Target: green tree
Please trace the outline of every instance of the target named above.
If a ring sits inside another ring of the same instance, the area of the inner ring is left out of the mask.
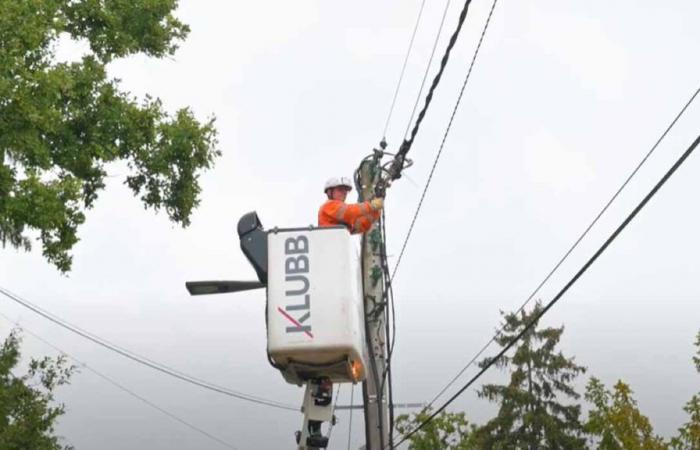
[[[63,273],[71,269],[70,250],[78,240],[77,229],[85,220],[84,211],[92,207],[104,185],[108,163],[121,162],[130,170],[124,181],[146,208],[164,209],[171,220],[186,227],[189,223],[191,213],[198,203],[200,171],[211,167],[218,153],[213,119],[199,124],[189,109],[181,109],[171,116],[164,111],[159,100],[148,97],[140,101],[119,89],[119,81],[108,77],[105,65],[112,60],[140,53],[157,59],[173,54],[190,29],[172,15],[178,0],[0,0],[0,239],[3,244],[30,250],[30,231],[37,234],[45,257]],[[59,39],[80,40],[89,44],[90,50],[80,61],[67,63],[56,61],[55,52]]]
[[[475,448],[470,445],[469,436],[474,427],[468,423],[464,413],[452,413],[443,411],[419,431],[410,437],[408,441],[410,450],[465,450]],[[396,421],[396,429],[402,435],[407,434],[424,421],[431,415],[431,409],[427,408],[417,413],[399,416]]]
[[[689,415],[689,421],[682,426],[678,432],[678,436],[674,437],[671,442],[673,449],[680,450],[700,450],[700,394],[695,394],[682,409]]]
[[[53,359],[46,357],[40,360],[30,360],[28,373],[20,377],[13,374],[20,360],[20,338],[13,330],[0,348],[0,448],[4,450],[68,450],[73,448],[68,445],[62,445],[54,429],[57,420],[64,412],[64,406],[55,404],[53,392],[57,387],[67,383],[75,368],[69,365],[63,357]]]
[[[611,393],[599,380],[593,377],[588,381],[585,397],[593,406],[585,426],[588,433],[596,437],[598,448],[602,450],[661,450],[669,448],[660,437],[654,435],[653,429],[648,418],[641,413],[632,395],[632,391],[628,385],[619,380]]]
[[[689,416],[689,421],[682,426],[679,430],[679,434],[672,439],[672,447],[677,450],[700,450],[700,393],[693,396],[688,402],[683,409]],[[697,348],[697,352],[693,359],[697,371],[700,373],[700,332],[698,332],[695,344]]]
[[[494,363],[497,367],[510,371],[510,380],[506,385],[492,384],[483,385],[478,396],[499,404],[498,414],[475,432],[480,448],[491,449],[576,449],[586,447],[580,420],[581,407],[577,404],[563,404],[562,399],[580,399],[572,384],[578,375],[585,372],[585,368],[576,364],[573,358],[568,358],[555,349],[565,328],[540,328],[537,323],[520,340],[512,357],[505,357]],[[538,302],[530,312],[524,310],[519,314],[504,314],[504,327],[496,338],[496,342],[503,347],[513,340],[542,310],[542,303]],[[480,363],[482,367],[489,362],[488,358]]]

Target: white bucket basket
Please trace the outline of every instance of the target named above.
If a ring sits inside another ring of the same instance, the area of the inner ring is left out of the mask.
[[[364,379],[366,363],[363,303],[359,255],[352,237],[344,227],[319,228],[274,229],[268,232],[267,334],[268,340],[268,354],[273,365],[279,369],[288,382],[301,385],[305,381],[312,378],[327,377],[336,382],[357,382]]]

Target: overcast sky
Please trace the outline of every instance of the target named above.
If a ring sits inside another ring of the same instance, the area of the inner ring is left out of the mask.
[[[187,279],[253,279],[254,272],[240,252],[235,226],[240,216],[254,208],[267,228],[314,224],[326,177],[348,175],[379,140],[421,1],[246,1],[182,0],[177,14],[193,30],[174,58],[158,61],[135,57],[111,63],[109,72],[137,97],[150,93],[172,110],[189,105],[202,120],[216,114],[222,154],[214,169],[202,176],[202,202],[187,230],[171,225],[165,215],[146,211],[122,184],[124,172],[119,165],[111,166],[109,183],[81,230],[70,276],[62,276],[39,254],[2,249],[0,285],[69,321],[122,346],[193,375],[246,393],[300,405],[302,389],[286,384],[265,358],[264,292],[192,299],[183,288]],[[395,282],[398,330],[393,375],[396,402],[427,402],[486,343],[499,323],[499,310],[515,310],[544,277],[636,165],[700,83],[699,29],[700,2],[689,0],[500,1]],[[686,419],[681,408],[700,385],[691,361],[694,337],[700,328],[700,210],[700,155],[693,155],[622,235],[543,320],[543,325],[565,326],[561,349],[589,370],[578,382],[580,393],[590,375],[609,385],[621,378],[632,385],[641,408],[661,435],[670,436]],[[140,366],[64,330],[3,298],[0,312],[161,407],[243,449],[290,449],[302,415],[244,402],[194,387]],[[216,449],[223,448],[83,370],[58,396],[68,407],[58,429],[77,449]],[[398,254],[486,17],[491,1],[474,0],[465,26],[410,156],[416,163],[390,191],[386,200],[389,254]],[[694,139],[700,128],[700,105],[695,103],[575,253],[537,296],[549,301]],[[431,0],[427,3],[386,140],[394,151],[401,142],[446,2]],[[484,422],[494,410],[470,390],[452,406],[477,422]],[[330,449],[346,449],[349,414],[341,411]],[[452,1],[438,50],[440,56],[456,23],[462,1]],[[23,348],[27,357],[56,353],[27,334]],[[351,447],[358,448],[365,439],[361,412],[354,415]],[[81,45],[64,45],[61,58],[79,57]],[[350,387],[342,386],[340,403],[350,403]],[[0,318],[0,335],[5,336],[10,325]],[[485,380],[503,380],[505,375],[493,371]]]

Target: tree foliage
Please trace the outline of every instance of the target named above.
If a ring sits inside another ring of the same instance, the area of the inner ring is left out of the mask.
[[[677,436],[672,439],[672,448],[679,450],[696,450],[700,449],[700,392],[693,396],[683,408],[689,417],[689,421],[680,428]],[[698,332],[695,344],[697,348],[697,354],[692,358],[697,370],[700,374],[700,332]]]
[[[20,340],[16,332],[11,332],[0,348],[0,448],[4,450],[68,450],[73,448],[68,445],[63,445],[60,438],[53,433],[57,419],[64,413],[64,406],[55,404],[53,392],[57,387],[67,383],[76,368],[68,365],[64,357],[53,359],[46,357],[40,360],[31,360],[27,374],[20,376],[13,375],[20,360]]]
[[[536,324],[520,340],[512,357],[505,357],[496,362],[497,367],[510,371],[510,380],[506,385],[485,384],[479,392],[479,396],[499,404],[498,414],[476,432],[481,449],[506,449],[517,448],[527,449],[560,448],[573,449],[586,447],[580,418],[581,405],[563,403],[563,399],[580,399],[572,385],[578,375],[585,372],[585,368],[576,364],[572,358],[568,358],[555,349],[565,328],[541,328]],[[530,312],[523,311],[519,314],[504,314],[504,330],[497,335],[496,342],[504,347],[527,326],[542,310],[542,303],[538,302]],[[482,367],[490,361],[481,361]]]
[[[436,449],[453,450],[465,450],[474,448],[469,441],[470,431],[474,428],[466,419],[464,413],[452,413],[443,411],[424,427],[409,438],[409,450],[432,450]],[[432,414],[430,408],[426,408],[418,413],[399,416],[396,421],[396,429],[402,435],[407,434],[424,421]]]
[[[689,415],[689,421],[680,428],[677,436],[672,439],[672,448],[678,450],[696,450],[700,449],[700,394],[695,394],[686,404],[683,409]]]
[[[498,414],[481,427],[468,423],[464,413],[442,413],[409,439],[409,450],[443,449],[460,450],[503,449],[560,449],[595,448],[602,450],[700,450],[700,393],[694,395],[684,408],[690,418],[679,430],[678,435],[668,442],[655,434],[650,421],[639,409],[628,384],[618,381],[610,391],[598,378],[591,378],[587,384],[585,398],[591,406],[587,419],[582,424],[580,419],[581,405],[565,405],[558,403],[559,398],[580,399],[570,384],[585,369],[555,350],[564,328],[535,328],[524,335],[513,356],[495,364],[510,371],[510,382],[506,385],[486,384],[479,392],[480,396],[498,404]],[[542,310],[539,302],[531,312],[505,315],[504,331],[496,337],[499,344],[504,347]],[[397,432],[406,434],[425,421],[431,414],[429,409],[416,414],[400,416],[397,420]],[[697,352],[692,360],[700,374],[700,331],[696,339]],[[488,363],[488,358],[481,365]]]
[[[124,182],[147,208],[164,209],[172,221],[187,227],[193,209],[198,203],[200,171],[211,167],[217,154],[214,120],[199,124],[189,109],[181,109],[171,116],[164,111],[159,100],[148,97],[140,101],[120,90],[118,80],[108,78],[106,64],[115,59],[139,53],[158,58],[173,54],[179,42],[186,37],[189,28],[172,16],[178,0],[0,0],[0,167],[0,240],[6,245],[29,250],[31,246],[30,231],[34,230],[41,242],[44,256],[62,272],[71,270],[70,250],[78,240],[77,229],[85,220],[85,210],[92,206],[105,185],[106,165],[119,161],[124,162],[129,169]],[[61,39],[79,40],[89,44],[90,51],[77,62],[56,61],[56,47]]]
[[[633,392],[625,382],[618,381],[611,392],[597,379],[593,376],[587,385],[585,397],[593,406],[586,424],[586,431],[598,439],[598,449],[603,450],[662,450],[668,448],[662,439],[655,435],[649,419],[641,413],[637,406],[637,403],[632,396]]]

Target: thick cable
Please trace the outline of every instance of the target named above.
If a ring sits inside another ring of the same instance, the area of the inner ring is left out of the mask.
[[[382,209],[381,220],[381,241],[380,252],[381,268],[383,276],[383,299],[385,314],[385,345],[387,353],[386,359],[386,363],[382,378],[380,390],[380,396],[384,396],[384,387],[387,386],[389,412],[390,448],[393,448],[394,411],[393,396],[392,371],[392,356],[395,343],[396,329],[395,312],[393,292],[389,275],[389,270],[386,246],[386,218],[385,211]]]
[[[562,297],[590,267],[646,205],[666,182],[692,153],[700,142],[700,134],[688,148],[652,189],[608,238],[603,244],[572,278],[547,305],[528,322],[521,332],[508,342],[498,354],[488,359],[479,372],[427,418],[411,431],[403,435],[397,446],[400,445],[429,423],[466,390],[472,385],[528,332]]]
[[[385,314],[387,319],[385,323],[386,346],[387,350],[386,366],[382,378],[382,387],[379,391],[383,393],[384,384],[388,381],[389,422],[392,431],[394,427],[394,409],[393,394],[392,371],[392,358],[395,345],[396,333],[396,318],[394,298],[389,269],[386,239],[386,217],[384,209],[381,218],[382,238],[383,236],[380,252],[384,282],[384,289],[383,300],[385,304]],[[393,440],[393,431],[389,438]],[[389,442],[392,447],[394,442]]]
[[[439,27],[434,41],[428,63],[426,67],[416,99],[409,119],[406,128],[404,135],[404,141],[407,137],[417,109],[418,107],[423,90],[434,56],[440,37],[441,37],[443,28],[451,0],[447,0]]]
[[[218,393],[250,402],[280,409],[298,412],[299,408],[289,405],[229,389],[183,373],[113,344],[106,340],[81,329],[25,300],[0,286],[0,293],[24,307],[60,326],[92,342],[133,361],[180,380]]]
[[[517,315],[527,306],[539,291],[549,280],[595,225],[633,178],[654,152],[666,136],[696,98],[700,92],[700,87],[696,90],[646,154],[620,186],[592,221],[558,261],[555,265],[521,305],[514,314]],[[502,325],[500,329],[474,356],[429,403],[428,407],[432,406],[435,401],[448,389],[452,386],[461,375],[478,360],[483,353],[494,343],[496,338],[504,329],[505,325]]]
[[[395,323],[396,320],[395,315],[393,294],[390,290],[391,304],[391,318],[393,334],[392,335],[392,339],[388,351],[387,367],[388,385],[388,397],[389,415],[390,433],[389,438],[391,447],[394,448],[393,435],[393,431],[395,426],[395,422],[393,388],[393,381],[392,377],[393,371],[391,356],[392,357],[395,341],[394,342],[396,328]]]
[[[388,128],[394,109],[395,105],[405,72],[416,34],[422,15],[426,1],[427,0],[423,0],[421,4],[418,16],[410,39],[409,46],[406,53],[400,74],[386,121],[382,135],[385,139]]]
[[[405,251],[424,200],[429,187],[437,165],[443,150],[453,122],[472,72],[490,22],[498,0],[494,0],[489,13],[473,56],[466,76],[461,88],[455,105],[434,161],[420,199],[398,257],[391,277],[392,282],[393,281]]]
[[[471,0],[466,0],[459,17],[457,26],[450,39],[445,52],[441,60],[440,68],[433,80],[425,99],[424,105],[419,114],[413,128],[409,139],[405,139],[397,155],[400,160],[403,160],[410,149],[431,102],[435,91],[440,81],[452,50],[456,42],[466,17]]]
[[[119,389],[179,423],[204,436],[230,449],[237,450],[235,446],[190,423],[159,406],[122,385],[110,377],[93,368],[76,357],[70,354],[13,320],[2,312],[0,315],[16,327],[63,355],[74,361],[81,367],[91,372],[109,383]]]

